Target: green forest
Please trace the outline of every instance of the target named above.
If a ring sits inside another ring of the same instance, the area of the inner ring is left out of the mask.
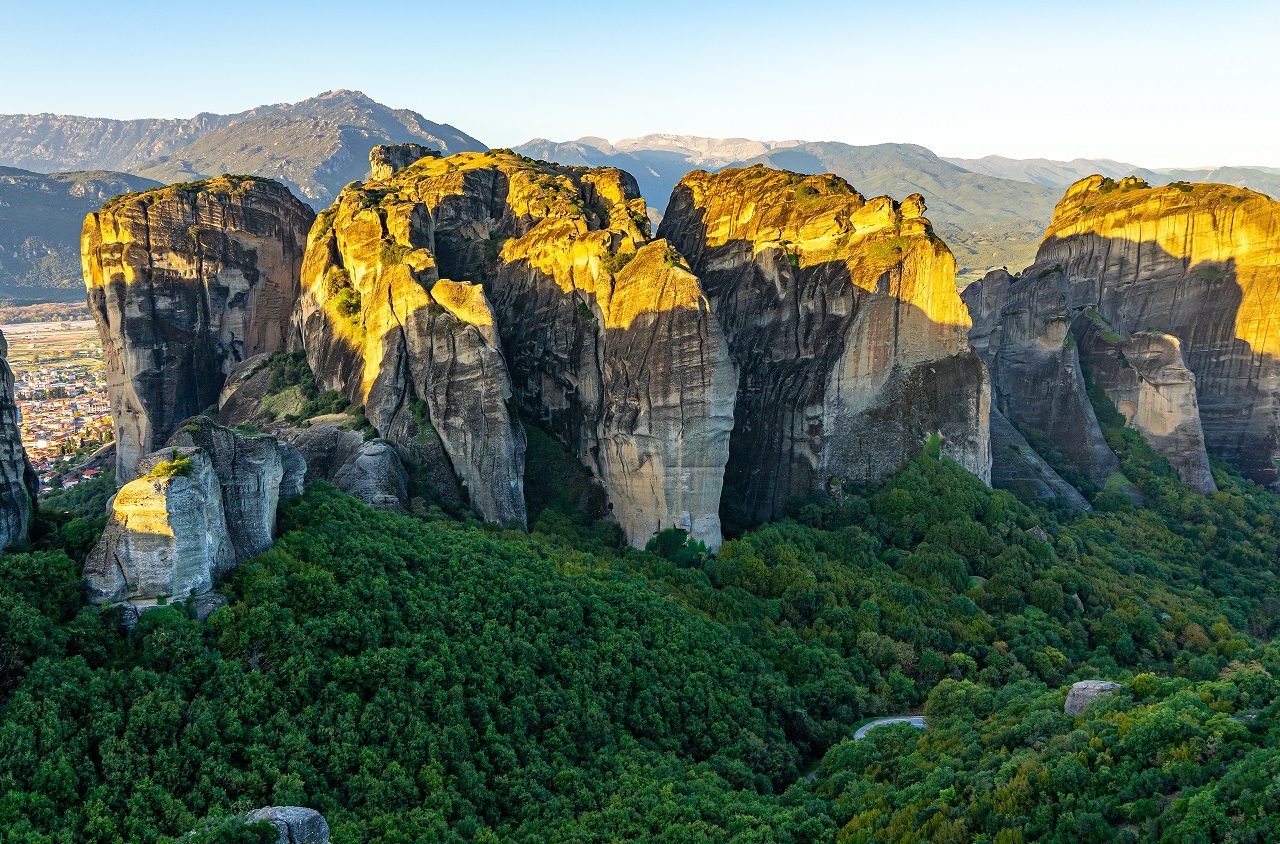
[[[278,543],[218,585],[230,604],[202,623],[181,603],[147,612],[132,630],[83,601],[78,565],[102,528],[101,500],[90,490],[46,504],[29,549],[0,557],[0,842],[167,842],[200,828],[192,842],[271,841],[269,831],[237,828],[236,814],[267,804],[309,805],[327,816],[335,842],[935,842],[1280,841],[1280,646],[1269,643],[1280,621],[1276,523],[1280,499],[1216,464],[1217,493],[1202,496],[1183,487],[1167,464],[1102,408],[1108,437],[1139,497],[1107,487],[1085,514],[1029,506],[986,486],[929,447],[890,478],[791,504],[785,520],[747,527],[712,556],[675,530],[634,551],[606,521],[583,471],[545,432],[529,427],[529,535],[450,517],[434,507],[415,517],[374,510],[320,481],[281,509]],[[1075,719],[1062,712],[1067,689],[1076,679],[1113,679],[1123,687]],[[852,731],[870,718],[921,711],[929,729],[889,725],[853,742]]]

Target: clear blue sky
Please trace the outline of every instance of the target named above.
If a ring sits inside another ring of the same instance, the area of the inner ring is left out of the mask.
[[[979,2],[820,2],[688,0],[681,2],[397,2],[286,2],[229,0],[110,3],[49,1],[6,5],[0,47],[0,113],[55,112],[117,117],[188,116],[200,111],[231,112],[270,102],[296,101],[332,88],[356,88],[389,105],[414,109],[434,120],[451,123],[496,147],[540,136],[560,140],[591,134],[613,139],[651,132],[868,143],[909,140],[946,155],[1002,154],[1017,157],[1111,157],[1149,166],[1241,164],[1280,165],[1280,2],[1150,0]]]

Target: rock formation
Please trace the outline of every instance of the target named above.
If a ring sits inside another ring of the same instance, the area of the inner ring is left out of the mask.
[[[1062,504],[1073,509],[1091,509],[1091,505],[1078,490],[1063,478],[1030,446],[1022,435],[996,407],[991,408],[991,449],[992,457],[991,482],[993,487],[1010,491],[1021,500]]]
[[[991,274],[976,288],[963,291],[975,314],[971,336],[974,347],[984,354],[990,367],[994,405],[1010,421],[1043,439],[1061,449],[1094,486],[1102,487],[1119,468],[1119,462],[1105,441],[1087,392],[1077,341],[1071,330],[1073,316],[1060,285],[1060,274],[1055,269],[1037,272],[1029,271],[1016,280],[999,270]]]
[[[282,348],[287,341],[307,232],[313,218],[312,211],[276,182],[244,177],[225,177],[120,197],[86,218],[80,243],[89,304],[102,338],[117,448],[117,483],[124,484],[136,476],[137,462],[170,436],[179,422],[215,404],[226,376],[245,357]]]
[[[425,157],[440,157],[440,152],[420,144],[412,143],[381,145],[373,147],[370,153],[371,180],[377,181],[387,179],[406,167]]]
[[[350,186],[318,221],[309,239],[298,315],[301,345],[321,388],[338,391],[363,410],[370,423],[415,462],[419,448],[439,440],[476,513],[491,521],[524,526],[526,518],[523,496],[524,432],[510,413],[511,383],[497,338],[494,315],[480,285],[438,277],[429,214],[420,202],[368,184]]]
[[[1068,693],[1064,706],[1064,713],[1073,716],[1078,716],[1083,714],[1096,699],[1109,696],[1123,687],[1119,684],[1111,681],[1095,680],[1086,680],[1074,683]]]
[[[330,413],[304,418],[307,407],[306,397],[298,385],[273,385],[274,364],[267,355],[259,355],[245,361],[229,375],[219,400],[217,421],[226,426],[252,425],[295,447],[304,461],[305,481],[324,479],[372,506],[395,510],[408,509],[408,476],[397,451],[383,438],[366,439],[365,431],[355,429],[359,420],[349,413]],[[445,487],[452,496],[443,502],[455,511],[459,509],[452,469],[441,449],[438,462],[443,464],[447,479],[428,478],[429,485]]]
[[[165,447],[145,457],[138,465],[140,476],[124,485],[114,497],[106,529],[85,563],[84,574],[89,602],[97,604],[126,604],[138,608],[208,593],[217,577],[271,546],[278,500],[300,492],[306,467],[296,449],[271,437],[244,437],[201,416],[187,421]]]
[[[1137,430],[1152,447],[1168,459],[1186,485],[1202,493],[1215,491],[1216,487],[1208,461],[1199,411],[1195,376],[1185,364],[1179,339],[1159,331],[1139,331],[1124,339],[1093,323],[1082,330],[1081,353],[1094,381],[1099,384],[1124,418],[1127,425]]]
[[[932,231],[919,195],[898,203],[886,197],[866,201],[839,177],[798,175],[756,166],[717,173],[693,172],[677,186],[658,233],[688,258],[724,331],[740,377],[726,483],[743,498],[750,517],[777,517],[790,497],[825,489],[833,480],[873,478],[893,470],[934,436],[941,436],[943,452],[985,480],[989,477],[989,396],[985,367],[965,340],[971,321],[955,289],[955,260]]]
[[[326,373],[324,386],[342,390],[399,449],[410,436],[394,432],[409,425],[413,398],[426,402],[426,416],[466,484],[476,509],[491,519],[516,512],[523,445],[518,424],[504,419],[506,390],[524,411],[545,422],[602,481],[616,517],[633,543],[640,546],[663,527],[681,527],[714,548],[720,542],[718,504],[733,403],[733,372],[721,333],[696,278],[666,243],[648,241],[646,211],[633,179],[618,170],[559,167],[506,153],[470,154],[420,160],[383,180],[350,187],[316,227],[304,273],[302,341],[314,371]]]
[[[248,812],[245,817],[245,824],[267,822],[276,828],[279,833],[276,844],[330,844],[330,829],[324,817],[313,809],[289,806],[291,807],[267,807]]]
[[[1275,487],[1280,481],[1280,362],[1280,312],[1274,307],[1280,292],[1280,203],[1244,189],[1222,185],[1175,183],[1156,189],[1133,177],[1116,182],[1097,175],[1073,184],[1059,204],[1033,266],[1014,279],[1001,272],[991,273],[965,297],[974,313],[973,343],[990,361],[997,403],[1015,423],[1038,430],[1095,478],[1111,460],[1097,453],[1098,431],[1063,409],[1081,406],[1076,375],[1082,361],[1131,426],[1168,459],[1189,486],[1205,492],[1214,488],[1204,447],[1239,466],[1251,479]],[[1050,420],[1034,411],[1047,405],[1057,409]],[[1052,376],[1054,354],[1063,362]],[[1059,337],[1070,352],[1056,352]],[[1021,371],[1038,361],[1036,373]]]
[[[15,399],[13,374],[7,362],[8,345],[4,335],[0,332],[0,551],[25,540],[38,489],[38,480],[27,458],[21,439],[18,410]]]

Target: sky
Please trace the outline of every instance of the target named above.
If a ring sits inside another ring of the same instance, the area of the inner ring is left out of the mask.
[[[493,146],[511,146],[537,136],[561,141],[591,134],[613,140],[652,132],[851,143],[912,142],[944,155],[1115,159],[1148,167],[1236,165],[1280,166],[1280,2],[1149,0],[836,2],[683,0],[646,2],[402,2],[227,0],[116,3],[0,0],[0,113],[54,113],[129,118],[238,112],[264,103],[293,102],[335,88],[359,89],[379,101],[455,126]]]

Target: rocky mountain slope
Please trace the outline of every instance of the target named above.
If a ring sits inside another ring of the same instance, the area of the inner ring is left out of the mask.
[[[281,184],[260,179],[227,177],[119,197],[85,219],[81,240],[84,278],[91,310],[102,338],[117,450],[117,483],[133,479],[137,462],[170,436],[179,422],[216,404],[226,376],[244,358],[285,347],[297,294],[306,234],[314,215]]]
[[[15,402],[13,374],[7,362],[8,343],[0,332],[0,552],[11,545],[25,540],[39,483],[24,451],[19,426],[19,413]]]
[[[923,147],[907,144],[850,145],[836,142],[768,142],[653,135],[611,143],[597,138],[584,138],[564,144],[538,139],[515,148],[530,157],[582,165],[618,167],[634,174],[648,203],[659,210],[665,208],[673,186],[690,170],[749,166],[756,163],[806,174],[834,173],[846,179],[867,196],[906,196],[917,192],[923,195],[939,235],[953,248],[963,274],[977,278],[991,266],[1021,267],[1032,260],[1040,234],[1049,221],[1056,193],[1049,188],[972,172],[940,158]]]
[[[202,114],[190,119],[124,121],[57,115],[0,115],[0,163],[40,171],[104,169],[123,171],[167,183],[217,176],[228,173],[254,175],[278,180],[319,208],[331,202],[343,185],[367,175],[367,151],[376,144],[416,141],[446,152],[483,149],[482,143],[449,125],[432,122],[413,111],[386,107],[357,91],[334,90],[294,104],[266,105],[232,115]]]
[[[892,471],[932,437],[940,437],[943,451],[976,475],[988,477],[988,394],[985,368],[966,340],[971,321],[955,289],[955,260],[945,244],[934,235],[919,194],[898,203],[886,197],[867,201],[838,176],[807,176],[760,167],[691,173],[678,185],[659,232],[689,258],[691,268],[701,276],[712,311],[723,325],[740,379],[726,484],[754,519],[776,518],[791,497],[810,494],[842,479],[871,479]]]
[[[21,301],[83,301],[78,243],[83,217],[116,195],[159,187],[159,182],[122,173],[98,171],[43,174],[0,166],[0,297]]]
[[[1115,466],[1085,396],[1084,369],[1151,446],[1167,458],[1187,484],[1204,491],[1213,489],[1205,449],[1235,464],[1254,481],[1274,487],[1280,479],[1280,372],[1276,302],[1280,292],[1280,204],[1258,193],[1226,185],[1177,183],[1155,188],[1134,177],[1118,182],[1094,175],[1073,185],[1059,204],[1035,262],[1017,278],[995,272],[964,293],[974,316],[973,342],[991,364],[995,403],[1014,423],[1045,437],[1045,443],[1063,451],[1096,484],[1104,483]]]

